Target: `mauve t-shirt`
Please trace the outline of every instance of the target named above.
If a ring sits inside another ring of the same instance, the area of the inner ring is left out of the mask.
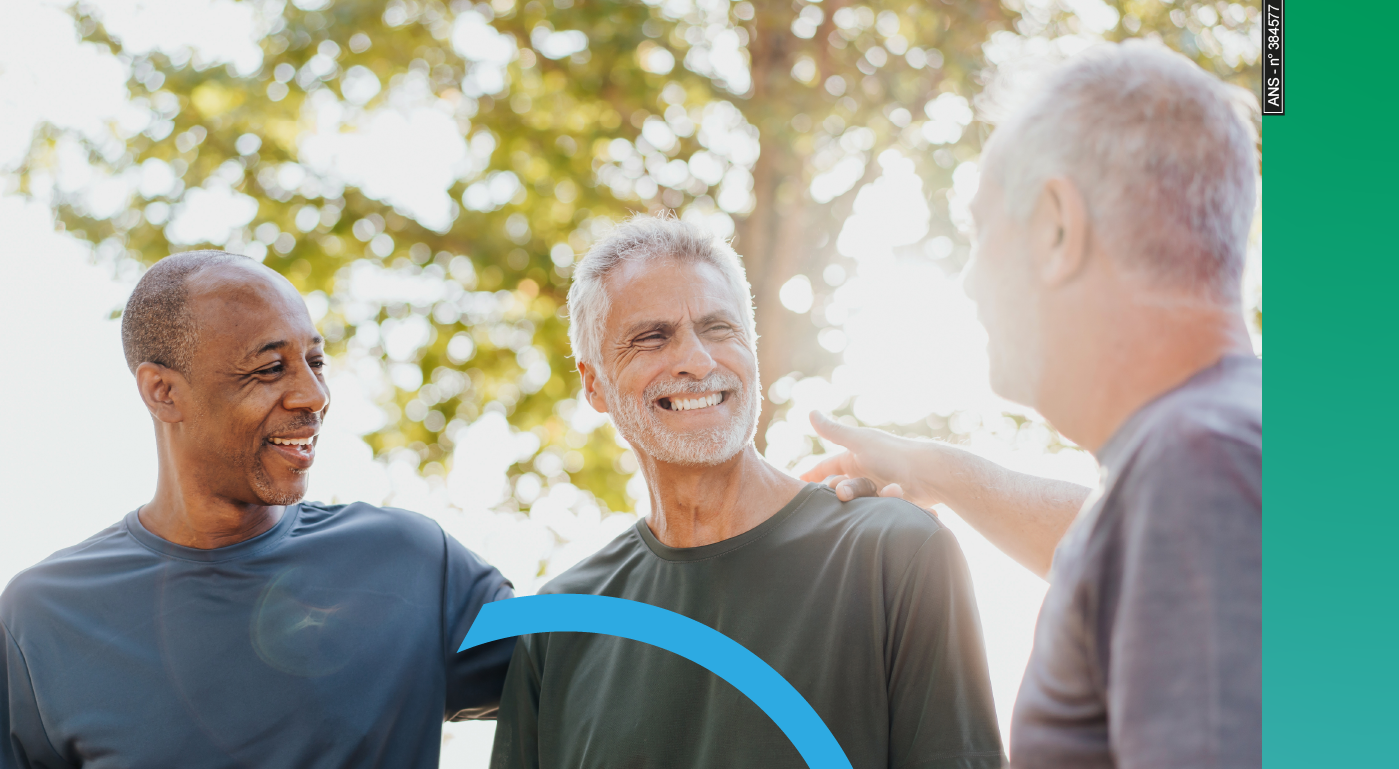
[[[1057,548],[1031,657],[1012,718],[1011,763],[1019,769],[1092,769],[1239,768],[1261,766],[1261,573],[1262,363],[1252,356],[1230,356],[1202,371],[1134,414],[1099,452],[1103,480]]]

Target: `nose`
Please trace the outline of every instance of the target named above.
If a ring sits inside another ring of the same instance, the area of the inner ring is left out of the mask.
[[[676,378],[689,377],[702,380],[717,368],[717,364],[704,343],[695,332],[693,328],[687,328],[677,336],[676,356],[670,372],[671,376]]]
[[[292,383],[283,400],[284,407],[291,411],[303,411],[313,413],[323,412],[327,408],[330,398],[328,388],[325,382],[309,364],[303,361],[297,371]]]

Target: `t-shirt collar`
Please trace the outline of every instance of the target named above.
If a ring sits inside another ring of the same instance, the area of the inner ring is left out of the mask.
[[[1132,438],[1138,431],[1138,424],[1148,419],[1153,407],[1173,394],[1189,388],[1212,375],[1231,367],[1261,363],[1260,358],[1252,354],[1235,353],[1222,356],[1219,361],[1194,373],[1182,383],[1150,400],[1125,420],[1094,455],[1100,466],[1111,466],[1119,459],[1119,455],[1132,442]]]
[[[767,520],[752,529],[730,538],[703,546],[688,548],[676,548],[665,545],[652,533],[645,517],[636,523],[636,533],[655,555],[667,561],[697,561],[715,557],[738,549],[765,536],[795,512],[818,490],[824,487],[820,484],[808,483],[797,495]]]
[[[214,563],[233,560],[253,554],[276,544],[291,530],[303,506],[299,503],[287,507],[279,521],[270,529],[246,540],[224,547],[209,549],[190,548],[166,540],[149,531],[139,519],[139,508],[128,513],[124,520],[124,525],[128,533],[143,546],[158,554],[190,561]]]

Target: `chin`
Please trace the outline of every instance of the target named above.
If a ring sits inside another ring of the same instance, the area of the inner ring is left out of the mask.
[[[305,496],[305,490],[276,489],[267,490],[257,489],[258,503],[269,506],[289,506],[300,502]]]
[[[307,479],[303,477],[276,482],[264,473],[257,473],[250,484],[259,503],[268,506],[289,506],[301,501],[305,496],[308,485]]]
[[[990,366],[990,383],[992,391],[1001,398],[1034,408],[1036,377],[1024,366],[1009,366],[1004,363],[993,360]]]

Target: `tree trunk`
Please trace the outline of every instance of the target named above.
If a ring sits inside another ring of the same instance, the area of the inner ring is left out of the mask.
[[[791,35],[792,10],[784,5],[761,4],[750,29],[749,51],[753,90],[741,105],[748,122],[759,129],[760,156],[753,169],[755,206],[751,214],[736,222],[736,246],[744,261],[755,298],[759,372],[765,386],[805,365],[805,374],[816,374],[826,354],[815,344],[815,329],[804,316],[790,312],[781,304],[780,291],[786,280],[810,270],[821,256],[834,251],[835,228],[848,215],[855,192],[870,178],[870,173],[846,195],[824,205],[810,199],[805,172],[809,158],[797,148],[799,134],[790,123],[811,94],[798,94],[790,72],[801,41]],[[773,417],[774,405],[763,397],[755,442],[760,452],[766,448],[766,431]],[[815,38],[822,41],[835,29],[831,18],[842,2],[831,1]],[[816,247],[823,235],[829,236],[826,250]],[[823,60],[822,71],[831,71],[830,61]],[[826,46],[819,46],[816,53],[824,59]]]
[[[736,223],[736,247],[743,256],[755,299],[760,378],[765,386],[792,371],[793,324],[799,319],[781,306],[779,292],[783,283],[803,267],[802,256],[808,252],[804,239],[806,198],[801,184],[802,161],[789,145],[792,131],[781,103],[783,84],[789,84],[790,54],[787,50],[790,11],[759,6],[749,43],[752,92],[744,105],[747,120],[759,129],[760,155],[753,169],[754,211]],[[773,405],[763,397],[755,443],[760,451],[765,450],[765,434],[772,417]]]

